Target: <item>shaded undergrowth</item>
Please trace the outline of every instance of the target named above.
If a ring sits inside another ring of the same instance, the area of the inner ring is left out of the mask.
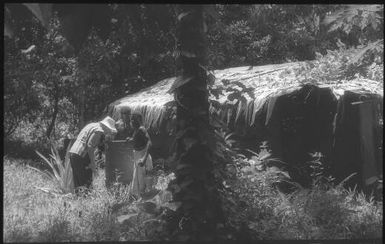
[[[249,160],[239,155],[232,155],[233,164],[228,164],[227,171],[232,173],[234,177],[229,177],[223,184],[225,185],[222,195],[224,208],[227,213],[229,222],[243,238],[257,240],[316,239],[365,239],[382,238],[383,204],[382,199],[375,201],[373,197],[355,189],[345,189],[342,184],[334,184],[329,177],[323,177],[319,176],[314,179],[311,188],[305,188],[298,184],[290,181],[290,177],[288,173],[274,166],[268,167],[268,157],[263,153]],[[279,190],[281,183],[290,183],[293,187],[291,192],[285,193]]]
[[[54,183],[24,165],[18,160],[4,157],[4,227],[3,242],[52,242],[67,241],[74,242],[85,241],[168,240],[165,228],[167,219],[177,206],[171,203],[171,193],[166,190],[168,183],[172,178],[171,174],[161,173],[158,177],[157,187],[149,192],[146,199],[135,200],[131,199],[125,186],[116,187],[108,191],[104,186],[104,173],[102,169],[94,182],[94,190],[87,196],[79,197],[71,195],[52,194],[41,191],[35,187],[55,187]],[[227,217],[223,239],[235,240],[306,239],[361,239],[382,238],[382,226],[383,214],[382,201],[375,201],[368,196],[355,190],[347,190],[341,187],[327,185],[321,182],[308,189],[297,186],[295,191],[287,194],[282,193],[277,189],[276,181],[285,179],[285,174],[268,167],[263,169],[256,158],[248,159],[233,155],[233,162],[225,167],[226,178],[222,178],[222,205]]]

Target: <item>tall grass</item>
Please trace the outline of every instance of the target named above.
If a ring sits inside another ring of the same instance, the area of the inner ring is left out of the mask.
[[[56,187],[56,183],[50,179],[25,166],[18,160],[3,157],[4,165],[4,198],[3,203],[4,223],[3,242],[56,242],[65,241],[76,242],[115,241],[166,240],[163,221],[158,218],[164,213],[156,208],[154,214],[140,210],[145,206],[131,200],[126,185],[107,190],[104,184],[104,171],[100,171],[93,183],[93,190],[86,196],[78,196],[71,194],[64,195],[60,194],[54,195],[48,194],[35,188],[35,186]],[[321,186],[310,189],[299,188],[290,194],[283,194],[275,189],[271,177],[274,172],[268,171],[258,171],[251,175],[241,177],[236,181],[226,180],[226,184],[232,189],[232,195],[226,195],[227,199],[235,201],[227,214],[233,225],[239,228],[247,228],[253,239],[277,239],[281,240],[292,239],[353,239],[382,238],[382,222],[383,218],[382,201],[378,202],[355,190],[346,190],[341,187],[325,187]],[[123,215],[127,219],[119,221]],[[239,198],[233,196],[238,194]]]
[[[51,195],[37,189],[36,186],[41,186],[53,188],[57,187],[56,183],[41,174],[37,174],[36,171],[22,165],[17,160],[11,159],[4,159],[4,227],[3,242],[48,242],[69,241],[73,242],[84,241],[98,241],[103,240],[114,241],[119,240],[119,225],[116,223],[115,218],[111,213],[111,207],[121,201],[107,191],[104,187],[104,172],[100,172],[99,177],[95,179],[94,186],[95,190],[87,197],[72,195]]]
[[[26,166],[19,160],[8,158],[4,158],[4,227],[3,242],[59,242],[63,241],[82,242],[131,240],[135,241],[146,240],[151,240],[155,234],[160,235],[162,231],[158,221],[154,219],[154,215],[141,210],[141,202],[133,202],[129,195],[128,186],[118,186],[107,190],[105,184],[104,171],[100,170],[93,182],[93,190],[85,196],[78,196],[74,194],[49,194],[36,188],[42,186],[53,189],[57,186],[57,182]],[[135,212],[134,218],[119,222],[119,216]]]

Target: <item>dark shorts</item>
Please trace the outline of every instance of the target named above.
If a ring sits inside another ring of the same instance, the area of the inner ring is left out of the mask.
[[[80,188],[85,188],[86,191],[91,187],[92,183],[92,170],[85,167],[88,167],[90,163],[90,160],[88,156],[82,157],[76,154],[72,153],[70,153],[70,161],[73,173],[73,176],[75,191],[77,193],[79,192]]]

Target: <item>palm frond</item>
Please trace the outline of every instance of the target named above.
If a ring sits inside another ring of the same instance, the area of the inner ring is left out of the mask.
[[[303,190],[304,188],[303,186],[298,183],[297,182],[284,179],[282,179],[282,181],[292,185],[296,187],[298,191],[299,190]]]
[[[330,32],[334,31],[347,24],[351,23],[353,18],[361,14],[358,14],[364,12],[369,13],[377,13],[383,11],[383,5],[375,5],[371,4],[373,5],[345,5],[341,7],[341,8],[326,16],[322,22],[325,26],[330,26],[328,31]],[[378,15],[377,17],[381,18],[382,17]]]
[[[60,174],[57,171],[55,167],[53,162],[50,161],[52,160],[50,160],[37,151],[36,152],[44,161],[44,163],[45,161],[47,165],[48,164],[52,170],[56,179],[59,179],[60,178]]]
[[[232,133],[228,133],[225,137],[224,139],[227,140],[235,134],[233,131]]]
[[[347,181],[357,174],[356,172],[354,173],[353,173],[347,177],[338,184],[338,187],[342,187]]]
[[[58,160],[56,156],[51,154],[50,157],[51,161],[53,166],[55,167],[57,173],[58,171],[59,175],[61,171],[60,167],[60,163],[56,163],[59,162],[56,160]],[[60,161],[60,158],[59,159]]]
[[[245,150],[251,153],[256,156],[259,156],[259,154],[249,149],[247,149]]]
[[[57,186],[62,193],[68,193],[72,192],[73,186],[73,179],[72,170],[69,159],[69,146],[67,149],[66,156],[64,162],[61,159],[58,150],[53,145],[51,148],[51,153],[49,159],[37,151],[36,152],[43,160],[47,164],[51,167],[52,173],[48,172],[44,172],[38,169],[30,167],[42,174],[46,176],[57,184]]]
[[[72,167],[70,163],[70,152],[69,152],[71,147],[73,143],[72,141],[71,141],[68,146],[66,150],[66,153],[64,161],[65,165],[65,175],[67,176],[66,180],[68,189],[69,189],[69,192],[72,192],[74,187],[73,182],[73,176]]]
[[[270,158],[268,160],[273,162],[277,162],[287,165],[289,164],[283,161],[278,158]]]
[[[351,63],[355,63],[359,62],[362,58],[369,50],[372,50],[378,47],[376,46],[380,46],[379,47],[383,46],[383,39],[382,39],[375,42],[369,44],[365,47],[358,51],[353,57],[350,62]]]
[[[44,159],[44,160],[50,167],[51,168],[55,178],[56,178],[57,181],[60,177],[60,175],[56,168],[54,162],[56,161],[52,160],[52,161],[45,157],[40,153],[36,151],[39,156]]]

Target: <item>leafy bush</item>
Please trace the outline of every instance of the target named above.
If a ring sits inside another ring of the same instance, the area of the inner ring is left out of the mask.
[[[383,72],[383,49],[379,46],[370,50],[366,47],[356,48],[347,48],[342,44],[342,46],[336,50],[328,50],[326,56],[316,52],[317,57],[315,61],[307,62],[301,67],[292,69],[300,81],[306,83],[313,82],[331,83],[329,82],[337,83],[343,81],[348,81],[358,77],[376,80],[374,81],[382,82]]]
[[[221,226],[223,238],[227,240],[313,239],[361,239],[382,237],[382,220],[383,216],[382,201],[377,201],[361,192],[333,185],[321,180],[316,181],[311,189],[304,189],[298,186],[296,190],[288,194],[281,193],[275,185],[276,180],[281,180],[284,175],[261,165],[269,164],[266,151],[251,159],[224,150],[224,154],[235,161],[228,161],[224,168],[218,166],[222,206],[226,215],[225,226]],[[39,185],[54,189],[56,183],[17,161],[9,158],[4,158],[4,233],[3,238],[4,242],[51,241],[69,241],[73,242],[84,241],[168,240],[170,231],[167,227],[167,223],[172,217],[177,205],[173,203],[169,189],[173,176],[164,172],[159,172],[155,191],[149,192],[141,199],[133,201],[129,194],[128,187],[123,185],[107,190],[104,185],[104,170],[94,179],[93,190],[88,196],[82,196],[55,194],[49,194],[37,189]]]
[[[223,177],[222,200],[227,219],[226,223],[228,230],[226,234],[228,239],[264,240],[278,239],[282,240],[289,239],[351,239],[382,238],[382,201],[375,201],[363,193],[355,190],[347,190],[343,188],[343,182],[335,186],[333,179],[327,175],[327,168],[322,163],[322,156],[318,153],[313,153],[313,160],[308,163],[310,176],[312,183],[310,188],[304,188],[290,179],[286,172],[281,170],[269,157],[269,150],[264,146],[261,150],[249,159],[239,154],[226,154],[232,160],[227,160],[226,170]],[[290,182],[295,189],[289,193],[280,192],[279,182]]]

